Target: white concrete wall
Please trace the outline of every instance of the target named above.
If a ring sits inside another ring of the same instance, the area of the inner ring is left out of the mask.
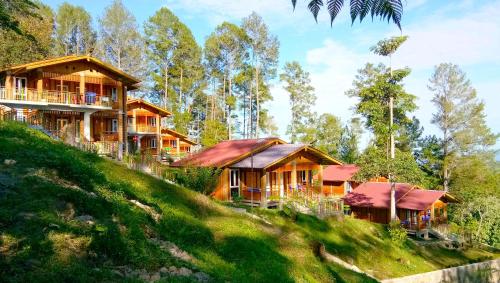
[[[430,272],[392,279],[382,280],[382,283],[439,283],[450,282],[469,283],[490,282],[495,283],[500,282],[500,259],[472,264]]]

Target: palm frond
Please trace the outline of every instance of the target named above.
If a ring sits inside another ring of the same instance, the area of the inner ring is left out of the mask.
[[[329,12],[330,15],[331,25],[333,25],[333,22],[339,13],[344,3],[344,0],[328,0],[327,3],[327,8]]]
[[[317,23],[317,16],[321,8],[322,5],[323,7],[323,1],[321,0],[311,0],[309,4],[308,3],[308,7],[312,14],[313,14],[314,18],[316,21]]]
[[[350,3],[350,12],[352,23],[354,23],[354,22],[360,13],[362,9],[363,3],[364,5],[365,0],[351,0]]]
[[[297,0],[292,0],[293,9],[295,10],[296,6]]]

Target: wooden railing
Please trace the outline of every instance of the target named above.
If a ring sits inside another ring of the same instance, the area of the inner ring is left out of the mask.
[[[136,131],[134,132],[147,133],[155,133],[157,132],[157,128],[156,126],[140,124],[136,124]]]
[[[94,93],[87,92],[86,94],[82,94],[73,92],[53,90],[44,90],[40,92],[36,89],[32,89],[14,88],[12,89],[0,88],[0,100],[26,101],[33,102],[39,102],[70,105],[70,104],[79,105],[85,105],[98,106],[111,107],[112,103],[109,97],[105,96],[101,96]]]
[[[100,155],[104,155],[109,156],[113,158],[117,158],[118,156],[119,146],[119,142],[109,141],[101,141],[97,142],[81,142],[76,144],[76,147],[80,148],[82,150],[96,153]]]

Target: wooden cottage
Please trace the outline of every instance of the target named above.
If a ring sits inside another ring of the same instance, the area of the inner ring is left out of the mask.
[[[120,158],[125,150],[127,134],[126,119],[126,111],[127,91],[135,89],[139,80],[112,66],[89,56],[67,56],[13,66],[0,71],[0,105],[2,105],[0,119],[11,119],[23,121],[38,126],[46,132],[72,143],[98,144],[105,147],[117,149]]]
[[[359,185],[359,182],[357,182],[352,179],[355,174],[359,171],[359,167],[353,164],[345,164],[341,165],[332,165],[328,166],[324,169],[323,178],[323,193],[327,196],[338,197],[342,197],[351,191]]]
[[[444,191],[426,190],[410,184],[402,183],[396,183],[396,212],[399,219],[404,226],[411,230],[417,230],[425,228],[429,225],[437,225],[447,222],[447,204],[457,202],[457,199]],[[390,198],[391,184],[387,182],[369,182],[358,185],[358,187],[344,197],[344,202],[350,206],[351,212],[355,218],[364,219],[374,222],[385,224],[390,223]]]
[[[262,139],[251,139],[224,141],[203,151],[173,163],[173,167],[187,167],[187,166],[220,168],[222,170],[217,187],[213,194],[215,198],[222,200],[230,200],[236,197],[241,198],[247,202],[265,207],[275,205],[277,200],[295,194],[321,194],[322,186],[323,165],[341,164],[340,162],[320,151],[307,145],[288,144],[277,138],[264,138]],[[319,177],[317,183],[312,179],[315,174]]]
[[[162,126],[162,119],[173,115],[168,111],[142,99],[131,99],[127,101],[128,131],[129,150],[131,153],[138,152],[151,155],[157,157],[168,155],[173,158],[177,159],[191,151],[191,147],[196,144],[186,136],[175,131]]]

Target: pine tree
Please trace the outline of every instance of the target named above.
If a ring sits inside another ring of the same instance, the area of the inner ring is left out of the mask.
[[[96,33],[92,27],[92,19],[90,14],[81,6],[75,6],[65,2],[57,9],[55,29],[55,54],[59,56],[74,55],[85,55],[92,54],[94,51],[96,40]]]
[[[486,124],[484,110],[484,103],[477,98],[476,90],[471,85],[470,81],[466,78],[466,74],[456,65],[448,63],[444,63],[437,66],[434,73],[429,82],[429,88],[434,94],[432,101],[437,108],[437,112],[433,116],[432,123],[438,126],[442,133],[443,163],[442,167],[443,173],[443,186],[444,190],[448,190],[453,168],[455,167],[457,158],[464,155],[470,155],[483,152],[496,143],[497,136],[493,134]]]
[[[314,106],[316,99],[308,72],[304,71],[299,63],[295,61],[285,63],[283,74],[280,74],[280,81],[285,84],[284,88],[289,94],[292,115],[290,125],[289,125],[286,133],[290,135],[292,143],[302,142],[305,143],[310,143],[316,140],[316,129],[315,127],[316,113],[311,110],[312,106]]]

